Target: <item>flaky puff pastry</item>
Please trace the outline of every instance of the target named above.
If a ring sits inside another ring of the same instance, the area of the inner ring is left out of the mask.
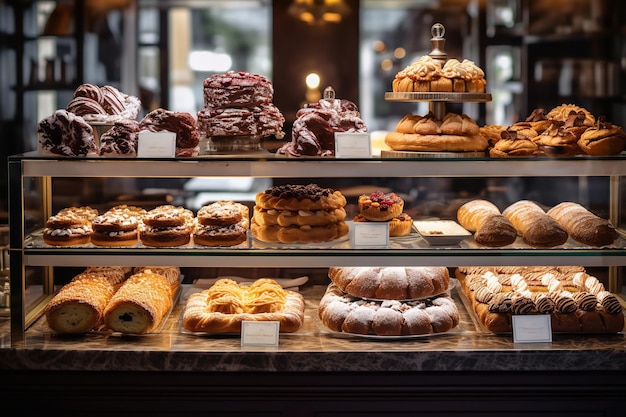
[[[587,154],[594,156],[600,156],[617,155],[624,151],[626,147],[626,134],[619,126],[613,125],[605,120],[605,118],[601,116],[595,126],[589,128],[583,132],[578,142],[578,146]]]
[[[170,284],[164,276],[154,273],[149,270],[144,270],[129,277],[114,295],[108,303],[104,312],[104,323],[110,329],[121,333],[134,334],[144,334],[157,330],[172,306],[176,285]]]
[[[544,155],[557,157],[560,156],[571,156],[581,154],[582,152],[577,143],[578,139],[576,130],[566,128],[565,125],[559,122],[554,122],[551,126],[540,135],[536,137],[535,142]]]
[[[489,155],[494,158],[525,157],[532,157],[542,155],[536,143],[530,138],[523,133],[510,129],[508,129],[501,132],[501,139],[489,151]]]
[[[583,124],[590,127],[595,124],[595,117],[586,109],[573,104],[563,104],[554,108],[547,113],[546,117],[551,120],[555,120],[565,122],[569,116],[572,111],[576,113],[580,111],[584,112],[585,118]]]
[[[529,124],[531,128],[535,130],[539,134],[543,133],[552,123],[547,117],[545,108],[538,108],[533,110],[531,114],[524,121]]]
[[[242,321],[278,321],[280,326],[280,332],[294,332],[302,326],[304,319],[304,298],[300,293],[284,289],[272,279],[263,278],[256,281],[249,286],[240,285],[235,281],[227,279],[218,280],[211,288],[198,293],[191,294],[188,298],[183,319],[183,325],[186,330],[211,334],[228,333],[240,333]]]

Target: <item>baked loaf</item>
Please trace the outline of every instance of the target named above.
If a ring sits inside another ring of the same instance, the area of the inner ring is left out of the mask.
[[[321,188],[317,184],[299,185],[287,184],[270,188],[256,195],[254,211],[251,223],[251,230],[255,237],[261,241],[286,243],[301,242],[321,242],[330,241],[348,234],[348,227],[344,220],[346,216],[345,210],[346,200],[342,193],[329,188]]]
[[[459,315],[458,310],[453,300],[445,295],[414,301],[404,301],[392,300],[378,301],[366,300],[348,295],[341,291],[335,284],[331,283],[319,303],[318,312],[319,317],[324,325],[333,331],[365,335],[394,336],[422,335],[446,332],[457,326],[459,322]]]
[[[124,274],[118,279],[96,271],[81,273],[73,278],[68,284],[64,285],[54,297],[47,303],[44,312],[48,325],[54,332],[64,334],[76,334],[85,333],[98,328],[103,322],[104,310],[114,294],[119,283],[125,279]]]
[[[331,280],[340,290],[353,296],[371,299],[405,300],[426,298],[441,294],[448,290],[450,279],[447,267],[331,267],[328,274]]]
[[[366,219],[372,221],[389,221],[402,214],[404,207],[404,201],[400,196],[395,193],[385,193],[381,191],[376,191],[368,195],[364,194],[358,197],[358,205],[360,214]]]
[[[75,157],[80,156],[97,155],[98,151],[93,134],[93,128],[80,116],[61,109],[56,111],[51,115],[43,119],[38,122],[37,127],[39,150],[52,153],[52,154]]]
[[[590,246],[600,247],[612,244],[618,237],[618,233],[608,220],[599,217],[594,214],[578,203],[568,202],[563,202],[548,210],[547,214],[560,224],[574,240]]]
[[[595,125],[585,130],[581,135],[577,143],[580,148],[587,154],[594,156],[600,156],[617,155],[624,151],[626,147],[626,133],[618,126],[613,125],[606,121],[604,117],[599,117]]]
[[[622,331],[624,326],[624,316],[621,305],[616,297],[605,289],[598,279],[577,268],[559,267],[506,267],[503,271],[498,267],[460,267],[456,273],[463,290],[472,304],[472,308],[480,321],[487,330],[498,333],[512,331],[512,315],[541,314],[550,314],[552,330],[556,332],[567,332],[612,333]]]
[[[503,211],[503,215],[513,224],[518,233],[527,244],[534,247],[552,247],[561,245],[567,241],[568,235],[565,229],[555,220],[551,217],[547,215],[545,211],[534,202],[527,200],[521,200],[510,205]]]
[[[482,200],[478,199],[467,202],[460,207],[457,212],[457,219],[462,226],[469,231],[474,233],[474,240],[479,244],[490,247],[499,247],[508,245],[514,242],[517,237],[517,231],[513,225],[500,211],[494,204],[486,200]]]
[[[486,151],[489,142],[480,134],[480,128],[469,116],[452,113],[447,113],[442,120],[437,120],[432,112],[422,117],[414,115],[405,115],[396,126],[396,131],[388,133],[385,137],[385,142],[391,149],[399,151],[453,151],[457,152],[474,151]]]
[[[292,140],[278,149],[277,154],[282,154],[290,156],[333,156],[335,152],[335,133],[360,133],[367,132],[367,126],[361,118],[357,105],[347,99],[335,99],[333,90],[327,98],[328,91],[325,91],[325,97],[316,103],[308,103],[296,113],[296,119],[293,124],[292,131]]]
[[[247,233],[250,224],[248,207],[240,203],[232,201],[222,200],[205,205],[198,210],[193,236],[194,243],[203,246],[219,247],[234,246],[242,243],[247,240]]]
[[[287,333],[294,332],[302,326],[304,319],[304,298],[300,293],[283,289],[275,280],[265,278],[257,280],[248,286],[240,285],[232,279],[220,279],[210,288],[198,293],[191,294],[188,298],[183,316],[183,327],[188,331],[212,334],[229,333],[240,333],[242,321],[278,321],[280,325],[280,332]]]
[[[148,269],[130,276],[113,296],[104,311],[104,322],[107,327],[116,332],[135,334],[144,334],[158,330],[168,312],[172,307],[174,295],[178,287],[178,281],[173,285],[163,276]]]

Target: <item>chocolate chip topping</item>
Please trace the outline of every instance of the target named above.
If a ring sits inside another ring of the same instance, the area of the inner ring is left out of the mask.
[[[276,197],[285,198],[283,199],[295,198],[299,200],[302,200],[307,198],[316,201],[323,197],[327,197],[335,192],[334,190],[329,188],[320,188],[317,184],[299,185],[286,184],[286,185],[273,186],[266,190],[265,193]]]

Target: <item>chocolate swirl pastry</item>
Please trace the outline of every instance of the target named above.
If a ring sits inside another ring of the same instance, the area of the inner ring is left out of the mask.
[[[184,112],[176,112],[158,108],[147,114],[140,122],[140,130],[146,130],[154,132],[167,131],[176,133],[176,148],[193,148],[199,145],[199,135],[196,129],[196,124],[195,120],[191,114]]]
[[[50,116],[41,120],[37,126],[37,132],[39,136],[39,144],[42,149],[58,155],[75,156],[84,156],[97,151],[92,128],[82,117],[62,109],[56,111]]]
[[[595,310],[598,301],[595,295],[585,291],[581,291],[573,294],[573,299],[577,304],[579,309],[586,311],[591,311]]]
[[[317,103],[310,103],[296,113],[296,118],[292,130],[292,141],[287,143],[280,148],[276,153],[294,156],[333,156],[335,151],[335,132],[341,132],[358,133],[367,131],[367,127],[361,118],[357,105],[346,99],[323,98]]]
[[[536,306],[534,302],[531,298],[524,296],[513,298],[511,305],[511,310],[512,314],[530,314],[536,311]]]
[[[113,127],[112,127],[100,136],[100,147],[99,154],[102,156],[110,156],[114,155],[127,156],[133,156],[137,154],[139,123],[134,120],[120,120],[115,123]]]

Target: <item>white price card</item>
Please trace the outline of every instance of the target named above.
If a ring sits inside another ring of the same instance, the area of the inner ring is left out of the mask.
[[[549,314],[540,314],[538,315],[512,315],[512,326],[514,343],[527,343],[548,342],[552,342],[551,319]]]
[[[259,346],[276,347],[279,345],[279,335],[280,323],[277,321],[242,321],[241,336],[241,347]]]
[[[351,245],[354,247],[389,247],[389,222],[354,222],[350,228],[351,238]]]
[[[138,135],[138,144],[137,157],[175,157],[176,137],[176,133],[167,131],[157,132],[141,131]]]
[[[371,150],[370,134],[366,133],[357,133],[335,132],[335,158],[368,158],[372,157]]]

